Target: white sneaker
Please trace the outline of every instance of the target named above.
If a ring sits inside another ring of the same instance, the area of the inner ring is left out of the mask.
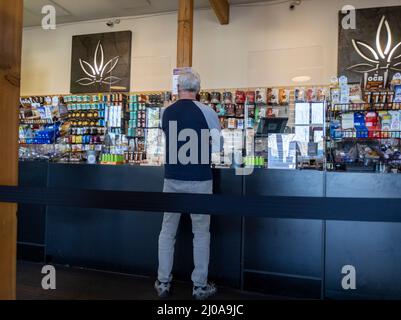
[[[168,297],[170,296],[171,284],[170,282],[166,283],[162,283],[158,280],[155,281],[154,287],[157,293],[158,297],[163,299]]]
[[[192,294],[194,299],[199,300],[205,300],[213,296],[217,293],[217,289],[214,283],[208,283],[207,286],[203,287],[198,287],[194,286],[193,288],[193,292]]]

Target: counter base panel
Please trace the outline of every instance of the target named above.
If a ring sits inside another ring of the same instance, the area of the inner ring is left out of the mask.
[[[401,223],[379,223],[328,221],[324,230],[320,220],[303,220],[214,216],[211,225],[212,240],[211,245],[210,278],[218,284],[279,295],[306,298],[317,298],[321,297],[322,262],[325,257],[326,297],[332,299],[387,298],[401,299],[401,279],[398,274],[401,269]],[[157,265],[157,244],[162,218],[162,213],[126,212],[107,210],[36,206],[19,206],[18,259],[43,262],[46,256],[48,262],[156,277]],[[353,197],[380,198],[401,197],[399,177],[395,175],[340,173],[328,173],[309,171],[256,170],[252,177],[238,177],[233,170],[215,170],[215,191],[219,194],[316,197]],[[31,162],[21,162],[20,167],[20,186],[139,191],[161,191],[163,183],[163,168],[126,166],[68,165]],[[174,275],[177,279],[189,280],[193,268],[192,255],[192,234],[189,216],[183,215],[177,239]],[[341,267],[353,263],[357,269],[357,290],[352,292],[341,290]]]
[[[297,276],[293,277],[286,275],[282,275],[263,273],[265,274],[250,272],[244,272],[244,282],[245,284],[244,289],[247,291],[261,292],[269,295],[307,299],[321,299],[321,280],[317,279],[310,279],[302,278]]]
[[[20,204],[17,209],[18,221],[17,246],[17,253],[18,259],[36,262],[45,262],[46,227],[46,206],[36,205],[24,205]],[[28,187],[47,187],[47,183],[49,164],[44,162],[28,162],[19,162],[19,186]]]
[[[306,277],[320,277],[322,268],[322,221],[310,220],[291,220],[263,218],[245,218],[244,263],[244,268],[282,274],[299,275]]]
[[[108,210],[96,210],[50,207],[48,217],[47,250],[47,260],[57,264],[67,264],[80,267],[97,268],[115,272],[130,273],[156,277],[158,264],[158,238],[162,222],[162,214],[158,213],[129,212],[119,213]],[[212,217],[211,228],[212,240],[211,238],[210,278],[221,284],[239,288],[240,284],[240,267],[241,223],[240,218],[228,219],[217,217]],[[188,215],[182,215],[178,232],[175,250],[175,260],[173,272],[175,278],[188,281],[193,270],[191,221]]]
[[[343,299],[368,298],[375,299],[401,299],[401,223],[378,223],[356,222],[346,222],[339,221],[335,222],[327,222],[326,253],[326,297],[335,299],[339,297]],[[356,290],[343,290],[341,285],[344,274],[342,274],[342,268],[347,265],[354,266],[356,273]]]

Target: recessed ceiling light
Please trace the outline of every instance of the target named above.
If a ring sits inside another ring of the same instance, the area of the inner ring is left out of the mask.
[[[292,78],[292,81],[295,82],[307,82],[311,80],[312,78],[309,76],[299,76]]]

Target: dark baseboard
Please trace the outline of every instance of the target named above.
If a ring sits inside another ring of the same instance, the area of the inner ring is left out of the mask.
[[[249,291],[258,292],[270,295],[280,296],[292,298],[309,299],[321,299],[321,280],[298,277],[264,273],[244,272],[244,290]]]
[[[20,243],[17,243],[17,259],[21,261],[25,261],[41,263],[45,263],[45,247],[40,245]]]

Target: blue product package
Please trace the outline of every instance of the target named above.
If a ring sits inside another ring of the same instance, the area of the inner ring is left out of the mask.
[[[341,128],[341,124],[340,120],[332,120],[330,124],[330,134],[333,139],[341,139],[342,137]]]
[[[354,124],[356,131],[356,138],[367,138],[368,136],[368,130],[366,126],[365,118],[365,114],[360,112],[356,112],[355,114],[354,112]]]
[[[219,104],[216,107],[216,111],[219,116],[224,116],[226,115],[226,111],[223,105]]]
[[[396,85],[394,88],[395,93],[394,98],[394,100],[392,100],[396,103],[401,103],[401,85]]]

